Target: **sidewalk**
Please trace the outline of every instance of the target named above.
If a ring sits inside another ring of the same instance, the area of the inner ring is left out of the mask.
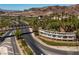
[[[34,33],[31,34],[33,38],[41,44],[48,47],[48,48],[61,50],[66,51],[75,51],[75,52],[79,51],[79,46],[72,47],[64,46],[55,46],[47,45],[47,44],[43,42],[34,35]],[[30,28],[29,29],[32,33],[32,28]]]

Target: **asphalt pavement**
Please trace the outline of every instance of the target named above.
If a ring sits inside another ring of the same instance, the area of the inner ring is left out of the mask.
[[[16,43],[15,37],[11,37],[12,46],[13,46],[14,55],[20,55],[20,53]]]
[[[24,39],[27,45],[28,44],[30,46],[33,51],[35,55],[45,55],[45,54],[36,44],[33,37],[32,38],[31,34],[27,34],[22,36]],[[22,33],[30,32],[28,28],[27,29],[27,25],[25,29],[21,29]],[[21,22],[20,24],[22,25],[26,25],[25,24]]]
[[[16,43],[15,37],[12,37],[8,38],[4,38],[0,45],[3,46],[5,46],[9,49],[7,50],[12,52],[14,53],[12,53],[9,52],[8,54],[11,55],[20,55],[20,53]],[[7,36],[12,35],[12,31],[8,31],[1,37],[3,37]],[[8,43],[9,42],[11,43]],[[7,45],[8,46],[6,46],[6,45]],[[11,47],[8,47],[9,46]]]
[[[41,55],[41,54],[45,55],[45,53],[36,45],[34,40],[32,36],[29,34],[25,35],[22,36],[27,44],[30,46],[36,55]],[[29,31],[26,29],[22,29],[23,34],[24,33]]]

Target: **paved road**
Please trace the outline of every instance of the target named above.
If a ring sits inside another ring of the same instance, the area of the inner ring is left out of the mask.
[[[78,52],[74,52],[70,51],[69,52],[60,50],[52,49],[45,46],[35,40],[34,39],[31,35],[32,34],[26,34],[28,35],[23,35],[23,37],[28,44],[29,44],[36,54],[40,54],[44,53],[45,54],[58,55],[79,55],[79,50]],[[28,32],[29,32],[29,29],[27,28],[22,30],[23,33]],[[20,23],[23,24],[25,23]]]
[[[18,48],[16,44],[15,37],[10,37],[9,39],[7,38],[3,39],[3,42],[1,42],[2,46],[5,45],[5,44],[3,44],[5,40],[5,43],[7,44],[7,41],[11,43],[12,44],[10,44],[13,50],[12,52],[14,52],[13,55],[20,55],[19,49]],[[5,33],[2,37],[3,37],[7,36],[12,35],[12,31],[9,31]],[[11,50],[9,47],[9,50],[10,51]],[[8,45],[9,46],[9,43]],[[11,54],[11,55],[12,55],[13,54]],[[9,54],[10,54],[10,53],[9,53]]]
[[[1,38],[1,40],[0,44],[1,42],[0,47],[2,47],[6,48],[5,52],[6,50],[8,55],[13,55],[14,54],[13,49],[11,42],[11,38]],[[4,37],[10,35],[10,33],[13,31],[7,31],[6,33],[1,36]],[[4,50],[2,53],[4,53],[4,56],[5,54]]]
[[[11,44],[13,48],[14,55],[20,55],[20,53],[16,43],[15,37],[10,37],[11,41]],[[2,37],[8,36],[13,34],[11,33],[15,30],[11,30],[7,31],[4,35],[3,33]],[[1,38],[0,41],[1,44],[3,40],[3,42],[8,38]],[[18,24],[16,23],[12,22],[15,24]]]
[[[17,46],[16,39],[15,37],[10,37],[12,46],[13,48],[14,55],[20,55],[20,52]],[[12,35],[14,31],[13,31],[9,34]]]
[[[32,48],[33,52],[37,55],[41,55],[41,54],[45,55],[45,53],[36,45],[34,39],[33,41],[33,37],[29,34],[25,35],[22,36],[27,44]],[[27,29],[22,29],[22,33],[30,32],[29,31],[27,27],[25,28]],[[22,24],[22,23],[21,22],[21,24]]]
[[[15,37],[11,37],[12,46],[13,46],[14,55],[20,55],[20,53],[16,43]]]
[[[25,39],[26,43],[30,44],[29,45],[35,53],[37,55],[45,54],[35,43],[33,40],[33,37],[29,34],[21,36]],[[23,33],[27,32],[29,32],[25,29],[22,30]]]
[[[79,55],[79,51],[77,52],[67,51],[69,52],[65,51],[59,50],[58,49],[50,48],[41,44],[42,43],[37,42],[37,46],[39,46],[46,54],[57,55]],[[63,49],[64,49],[64,48],[63,47]]]
[[[45,46],[44,46],[38,42],[34,40],[34,38],[30,35],[32,34],[26,34],[28,35],[23,35],[23,37],[25,40],[31,47],[38,56],[39,53],[43,54],[39,51],[41,50],[44,54],[50,54],[55,55],[53,54],[59,55],[61,53],[61,54],[69,54],[67,53],[61,52],[63,53],[60,52],[62,51],[58,51],[55,49],[51,49]],[[26,30],[24,29],[21,31],[24,32],[24,33],[29,31],[29,29],[27,27]],[[36,47],[37,47],[37,48],[36,49]]]
[[[7,31],[7,32],[3,34],[0,39],[0,43],[2,43],[2,41],[6,40],[3,38],[2,37],[9,36],[9,34],[13,31]]]

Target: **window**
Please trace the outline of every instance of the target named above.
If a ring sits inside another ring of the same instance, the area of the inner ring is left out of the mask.
[[[69,38],[73,38],[73,36],[69,36]]]
[[[63,38],[67,38],[67,36],[63,36]]]
[[[63,36],[58,36],[60,38]]]
[[[56,37],[56,35],[52,35],[52,37]]]
[[[51,34],[48,34],[48,36],[51,36]]]

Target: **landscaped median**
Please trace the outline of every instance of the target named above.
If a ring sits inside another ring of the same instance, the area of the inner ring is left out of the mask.
[[[74,41],[60,41],[51,39],[41,36],[37,36],[40,40],[49,45],[56,46],[78,46],[79,45],[78,42]]]
[[[20,48],[19,48],[21,52],[22,50],[22,54],[27,55],[33,55],[33,54],[32,50],[29,46],[24,40],[21,36],[20,33],[21,35],[21,30],[17,29],[14,34],[16,35],[16,39]]]
[[[22,39],[21,39],[17,40],[17,41],[21,50],[24,55],[33,55],[33,53],[28,45],[29,44],[25,44],[27,43]]]

